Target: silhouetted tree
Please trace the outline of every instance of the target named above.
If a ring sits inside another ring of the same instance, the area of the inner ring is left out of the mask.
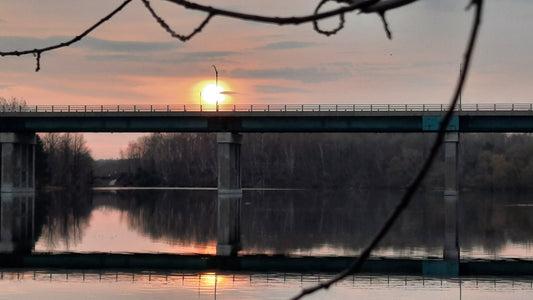
[[[93,160],[91,156],[82,134],[78,134],[66,133],[62,134],[56,133],[48,133],[42,136],[43,148],[46,153],[48,170],[50,178],[49,183],[55,186],[61,186],[69,188],[78,188],[86,186],[92,182],[93,164]]]

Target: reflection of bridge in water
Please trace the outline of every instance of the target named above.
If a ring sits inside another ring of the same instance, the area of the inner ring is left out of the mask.
[[[269,272],[287,273],[294,272],[312,273],[321,272],[337,272],[349,265],[354,259],[350,257],[294,257],[279,255],[254,255],[226,256],[159,254],[61,253],[51,254],[47,252],[32,253],[33,247],[41,232],[51,229],[38,228],[43,225],[34,220],[34,199],[32,195],[22,196],[16,193],[2,193],[1,220],[1,243],[4,254],[0,254],[0,268],[9,268],[102,269],[104,274],[112,270],[146,270],[150,272],[171,273],[175,270],[194,270],[201,273],[210,270],[224,271]],[[305,238],[316,234],[316,244],[343,242],[339,236],[328,238],[341,228],[346,228],[340,234],[350,241],[348,248],[354,249],[373,232],[370,220],[378,219],[389,211],[393,201],[379,201],[379,207],[373,211],[372,206],[380,196],[367,199],[338,201],[337,197],[313,197],[293,199],[274,195],[259,202],[249,198],[246,191],[244,200],[252,205],[234,208],[240,212],[237,220],[232,221],[235,226],[234,244],[221,244],[226,247],[238,247],[241,240],[240,232],[244,233],[245,252],[255,249],[260,242],[268,254],[268,248],[277,244],[281,246],[287,238],[296,240],[299,233]],[[525,260],[503,259],[482,260],[476,259],[463,259],[459,262],[453,260],[443,261],[438,258],[392,258],[373,258],[365,264],[362,273],[367,274],[422,276],[460,275],[465,276],[533,276],[533,262]],[[141,212],[149,210],[159,219],[164,219],[162,211],[174,210],[169,222],[191,215],[188,221],[174,224],[182,234],[174,238],[189,234],[183,228],[194,228],[194,232],[204,236],[207,232],[214,240],[214,233],[227,231],[220,219],[229,219],[231,215],[218,210],[214,193],[203,193],[213,195],[203,200],[192,196],[189,201],[179,201],[179,197],[166,197],[165,202],[140,196],[145,200],[142,205],[135,199],[127,198],[114,206],[126,205],[125,214],[130,209]],[[486,221],[489,225],[485,232],[475,229],[483,224],[468,225],[502,210],[511,202],[504,202],[495,207],[491,203],[482,210],[489,209],[488,213],[481,212],[473,208],[483,205],[485,198],[475,200],[464,197],[470,206],[459,214],[462,220],[471,219],[462,223],[462,236],[470,240],[463,243],[465,248],[480,246],[471,241],[486,238],[485,234],[498,229],[500,225],[508,229],[496,238],[512,233],[515,239],[519,238],[517,227],[525,227],[522,232],[523,245],[529,242],[527,233],[532,224],[526,222],[529,212],[521,210],[519,214],[504,213],[493,216],[501,222],[490,227],[491,219]],[[434,201],[438,197],[416,202],[406,214],[403,222],[420,218],[420,211],[430,210],[432,214],[422,217],[431,221],[400,223],[400,227],[394,232],[393,240],[405,240],[412,247],[424,247],[423,240],[432,239],[430,247],[440,247],[443,241],[442,218],[439,208],[445,206]],[[80,224],[81,219],[71,219],[68,214],[61,218],[65,212],[74,210],[73,214],[89,217],[91,208],[85,213],[81,213],[75,208],[63,204],[73,202],[69,198],[63,203],[56,203],[53,214],[44,216],[53,224],[60,223],[67,227],[72,227],[66,220],[70,219],[73,224]],[[323,203],[328,203],[345,211],[341,214],[333,213],[334,209],[329,209],[307,213],[305,209]],[[324,225],[328,227],[317,232],[318,224],[313,228],[311,220],[318,220],[330,216]],[[273,222],[287,224],[294,232],[290,234],[279,234],[288,228]],[[167,222],[157,224],[170,232],[175,231]],[[288,242],[286,247],[302,247],[303,243]],[[385,241],[383,247],[393,247],[393,241]],[[413,227],[422,235],[412,238]],[[216,217],[218,229],[210,230],[214,221]],[[144,222],[152,224],[157,221],[147,217]],[[101,206],[106,202],[99,199],[94,205]],[[306,231],[296,231],[291,227],[306,228]],[[237,196],[231,204],[241,204]],[[284,250],[272,253],[291,253]],[[334,218],[342,220],[338,224],[334,222]],[[217,243],[228,242],[219,238]],[[369,223],[363,229],[360,224]],[[293,222],[281,217],[290,217]],[[65,251],[59,248],[51,251]],[[279,213],[271,213],[276,208]],[[507,219],[509,223],[500,223]],[[288,202],[285,206],[278,204]],[[203,214],[206,210],[212,213]],[[493,244],[489,239],[488,246]],[[64,211],[58,208],[64,206]]]
[[[218,253],[222,255],[235,255],[240,248],[240,212],[242,192],[241,183],[240,150],[242,139],[241,133],[258,132],[436,132],[447,109],[447,105],[435,104],[341,104],[311,105],[222,105],[205,107],[200,105],[72,105],[50,106],[13,106],[0,108],[1,180],[1,193],[33,192],[35,179],[35,132],[216,132],[218,147]],[[533,104],[470,104],[459,107],[447,128],[444,148],[445,156],[445,180],[444,193],[446,217],[444,259],[457,261],[459,257],[457,237],[457,202],[458,198],[457,165],[457,148],[460,132],[533,132]],[[456,263],[450,273],[459,272]]]
[[[82,290],[95,289],[100,292],[98,284],[115,287],[119,286],[122,294],[126,293],[135,295],[134,291],[159,287],[164,287],[172,297],[184,298],[180,291],[190,291],[194,293],[185,296],[207,297],[218,296],[240,299],[245,295],[248,297],[261,298],[261,291],[268,294],[274,292],[280,297],[289,297],[303,286],[307,286],[330,279],[334,275],[318,273],[259,273],[237,272],[168,272],[152,271],[136,272],[101,270],[74,271],[56,270],[29,270],[19,271],[7,270],[0,273],[0,281],[6,282],[17,282],[19,286],[26,287],[26,281],[33,284],[44,283],[57,289],[66,294],[78,293]],[[489,297],[508,296],[511,290],[515,299],[532,292],[533,284],[532,279],[518,278],[471,277],[451,278],[425,277],[421,276],[375,275],[366,274],[364,275],[352,275],[335,285],[336,290],[346,290],[343,294],[357,296],[357,291],[362,291],[363,296],[373,291],[389,290],[388,297],[373,295],[379,299],[390,299],[392,295],[402,298],[410,298],[421,292],[433,292],[438,291],[439,296],[444,292],[445,298],[455,299],[457,294],[464,292],[466,297],[474,292],[478,300],[480,295]],[[82,289],[75,284],[90,284],[89,288]],[[63,289],[71,289],[76,286],[75,292],[68,293]],[[12,294],[14,289],[8,289],[5,296]]]

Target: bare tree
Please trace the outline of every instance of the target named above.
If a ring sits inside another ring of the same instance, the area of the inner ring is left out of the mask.
[[[74,187],[77,188],[88,186],[92,179],[92,168],[93,160],[82,134],[74,133],[66,133],[62,134],[56,133],[48,133],[43,135],[42,140],[44,150],[47,154],[48,165],[50,177],[50,184],[57,186],[62,186],[68,188]]]
[[[0,111],[3,112],[12,112],[21,110],[21,109],[27,105],[26,101],[22,98],[12,97],[8,99],[3,97],[0,97]]]

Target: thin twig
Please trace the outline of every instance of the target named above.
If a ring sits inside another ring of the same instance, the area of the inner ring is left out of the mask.
[[[339,23],[336,28],[335,28],[331,30],[324,30],[320,29],[319,25],[317,20],[314,20],[313,23],[314,30],[319,33],[328,36],[333,35],[343,29],[345,21],[345,18],[344,13],[340,13],[339,16]],[[321,0],[317,6],[314,13],[317,14],[321,7],[330,1],[337,1],[335,0]]]
[[[40,67],[40,59],[43,52],[51,51],[56,49],[70,46],[70,45],[79,41],[101,25],[110,19],[119,12],[127,5],[133,0],[126,0],[109,14],[77,36],[66,42],[61,43],[47,47],[34,49],[30,50],[14,51],[4,52],[0,52],[0,56],[18,56],[31,54],[35,56],[37,61],[37,66],[36,71],[39,71]]]
[[[149,0],[142,0],[142,1],[147,9],[160,25],[164,30],[168,32],[171,36],[178,39],[183,42],[185,42],[189,40],[197,34],[201,32],[203,28],[207,25],[210,20],[214,15],[210,13],[199,26],[198,26],[188,35],[184,35],[180,34],[175,31],[166,23],[164,19],[159,16],[152,7]]]
[[[33,54],[36,59],[36,67],[35,72],[37,72],[41,69],[40,68],[41,52],[37,52],[33,53]]]
[[[390,9],[397,8],[419,0],[336,0],[336,2],[348,4],[349,5],[318,14],[318,8],[328,1],[321,1],[313,14],[297,17],[273,17],[255,14],[248,14],[207,6],[184,0],[165,0],[189,9],[206,12],[209,15],[188,35],[181,35],[174,31],[152,8],[148,0],[143,0],[143,2],[152,15],[163,28],[174,37],[183,41],[187,41],[200,32],[209,22],[213,17],[218,15],[242,20],[259,22],[282,25],[296,25],[310,22],[314,22],[315,28],[319,33],[329,35],[333,34],[342,29],[344,22],[344,14],[350,12],[358,10],[363,13],[380,12],[384,12]],[[77,36],[68,41],[46,47],[27,50],[4,51],[0,51],[0,56],[18,56],[31,54],[36,57],[36,71],[40,71],[40,61],[42,53],[69,46],[79,41],[101,25],[113,17],[133,0],[126,0],[109,14]],[[317,21],[334,16],[340,16],[340,23],[336,29],[329,31],[323,31],[318,28]]]
[[[363,13],[383,12],[400,7],[401,7],[414,2],[418,0],[382,0],[374,4],[369,6],[363,9],[362,10]]]
[[[383,11],[378,13],[383,23],[386,34],[389,40],[393,39],[392,38],[392,32],[390,30],[387,20],[386,21],[385,11]]]
[[[472,0],[469,6],[474,5],[476,6],[475,16],[466,50],[463,59],[464,72],[460,74],[458,80],[450,105],[449,109],[442,120],[435,140],[428,157],[414,180],[408,187],[400,202],[371,242],[364,250],[360,256],[349,268],[327,281],[311,287],[302,290],[301,293],[294,297],[293,300],[299,299],[321,289],[327,289],[333,284],[343,279],[349,275],[359,272],[362,266],[377,245],[389,231],[397,219],[409,204],[414,194],[422,182],[433,163],[437,155],[439,149],[443,142],[447,127],[452,116],[460,94],[463,88],[470,64],[474,46],[476,41],[479,30],[483,5],[483,0]]]
[[[179,5],[187,9],[201,11],[210,14],[248,21],[267,23],[281,25],[297,25],[320,20],[345,13],[360,10],[362,11],[368,7],[379,2],[379,0],[364,0],[348,6],[344,6],[336,9],[321,13],[297,17],[273,17],[255,14],[248,14],[204,5],[184,0],[164,0]],[[410,0],[414,2],[419,0]]]
[[[5,52],[0,52],[0,56],[18,56],[37,53],[40,53],[53,50],[64,47],[67,47],[74,43],[79,41],[86,36],[95,29],[110,19],[116,14],[121,11],[124,7],[133,0],[126,0],[118,7],[98,22],[93,25],[87,29],[81,34],[66,42],[62,42],[62,43],[47,47],[30,50],[15,51]]]

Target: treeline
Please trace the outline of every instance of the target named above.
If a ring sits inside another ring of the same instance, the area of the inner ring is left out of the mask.
[[[272,134],[245,134],[241,150],[243,187],[356,188],[363,189],[384,188],[405,188],[426,158],[435,135],[428,133],[389,134],[365,133],[278,133]],[[118,177],[118,184],[133,186],[217,186],[217,167],[216,134],[196,133],[158,133],[142,137],[132,142],[122,154],[123,171]],[[459,176],[462,188],[491,189],[530,189],[533,178],[533,136],[526,134],[462,134],[459,146]],[[424,188],[443,188],[443,158],[442,152],[424,182]]]
[[[93,178],[93,159],[82,134],[72,133],[47,133],[39,137],[38,135],[36,149],[36,174],[37,182],[40,187],[44,187],[48,186],[57,187],[78,189],[88,187],[91,185]]]

